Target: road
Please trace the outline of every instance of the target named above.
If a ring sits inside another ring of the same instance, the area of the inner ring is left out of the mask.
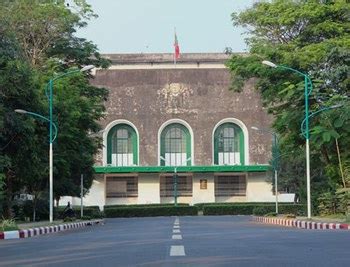
[[[9,240],[0,240],[0,266],[170,266],[318,266],[350,266],[350,255],[349,251],[350,237],[350,232],[346,231],[323,230],[306,230],[259,224],[251,221],[249,216],[208,216],[186,217],[123,218],[119,219],[107,219],[105,226],[97,226],[25,239]]]

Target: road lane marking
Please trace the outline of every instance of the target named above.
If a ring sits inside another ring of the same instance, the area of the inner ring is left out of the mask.
[[[173,233],[180,233],[180,229],[173,229]]]
[[[172,239],[178,239],[178,240],[182,239],[182,236],[180,235],[172,235]]]
[[[187,255],[185,253],[184,246],[171,246],[170,252],[170,256],[183,256]]]
[[[174,229],[179,228],[181,227],[178,225],[174,225],[173,227]]]

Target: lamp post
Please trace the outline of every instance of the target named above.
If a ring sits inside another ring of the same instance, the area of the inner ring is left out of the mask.
[[[53,82],[68,75],[79,72],[85,72],[95,67],[92,65],[88,65],[80,69],[76,69],[62,74],[50,79],[46,87],[50,92],[45,91],[49,101],[49,119],[39,114],[32,112],[27,111],[20,109],[16,109],[15,112],[22,114],[26,114],[37,117],[44,120],[49,122],[49,220],[51,224],[53,221],[53,143],[57,136],[57,127],[53,121]],[[53,130],[55,130],[55,134],[53,136]]]
[[[54,139],[52,138],[53,118],[53,85],[54,81],[55,81],[71,74],[79,72],[85,72],[95,67],[92,65],[88,65],[80,69],[78,69],[67,72],[57,76],[49,80],[47,87],[49,87],[49,94],[48,98],[49,102],[49,121],[50,123],[49,138],[49,171],[49,204],[50,207],[49,218],[51,224],[53,221],[53,143]]]
[[[279,68],[294,72],[295,73],[304,77],[304,88],[305,108],[305,112],[304,116],[305,124],[305,131],[303,135],[304,135],[306,142],[306,168],[307,188],[307,215],[308,219],[311,219],[311,203],[310,172],[310,159],[309,136],[309,96],[312,91],[312,82],[309,76],[306,74],[295,69],[282,65],[277,65],[269,61],[262,61],[262,63],[268,66],[275,68]]]
[[[275,188],[275,203],[276,207],[275,211],[277,215],[278,213],[278,169],[278,160],[279,156],[278,147],[278,139],[276,133],[267,129],[261,129],[255,126],[252,126],[251,129],[258,131],[267,132],[273,135],[273,147],[272,151],[273,155],[273,168],[274,172]]]
[[[177,206],[177,181],[178,183],[177,178],[178,178],[177,175],[177,168],[180,166],[174,166],[174,173],[173,177],[174,189],[174,205]],[[160,158],[170,166],[171,165],[169,161],[164,158],[165,157],[160,156]],[[191,160],[191,157],[188,158],[180,164],[181,166]]]
[[[52,156],[52,142],[56,139],[58,130],[56,124],[51,121],[50,119],[43,116],[39,114],[21,109],[15,109],[15,112],[21,114],[25,114],[31,116],[36,117],[43,120],[47,121],[50,125],[50,156]],[[52,186],[51,181],[52,183],[51,176],[52,178],[51,169],[51,161],[52,159],[50,157],[50,195],[51,197],[51,192]],[[52,223],[52,202],[52,198],[50,198],[50,223]],[[52,127],[53,127],[55,132],[53,137],[52,134]]]

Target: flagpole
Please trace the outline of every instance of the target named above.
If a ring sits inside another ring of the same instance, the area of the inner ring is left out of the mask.
[[[174,64],[176,68],[176,52],[175,41],[174,44],[174,55],[173,53],[174,60]],[[174,27],[174,36],[176,39],[176,27]]]

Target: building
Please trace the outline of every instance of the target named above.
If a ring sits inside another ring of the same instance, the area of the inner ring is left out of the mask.
[[[228,55],[220,53],[200,54],[183,54],[174,66],[173,54],[111,54],[103,55],[112,61],[112,66],[107,70],[97,70],[91,84],[107,88],[110,92],[109,99],[106,103],[106,117],[101,122],[103,129],[103,149],[97,158],[95,170],[97,175],[92,187],[84,200],[86,205],[138,204],[155,203],[173,203],[175,190],[178,203],[229,202],[258,202],[275,200],[269,178],[269,162],[271,147],[271,133],[255,131],[250,127],[268,128],[272,120],[262,105],[259,93],[254,89],[255,79],[248,80],[242,93],[230,92],[231,76],[225,65]],[[293,200],[292,196],[281,195],[283,201]],[[177,174],[175,186],[174,175],[176,168]]]

